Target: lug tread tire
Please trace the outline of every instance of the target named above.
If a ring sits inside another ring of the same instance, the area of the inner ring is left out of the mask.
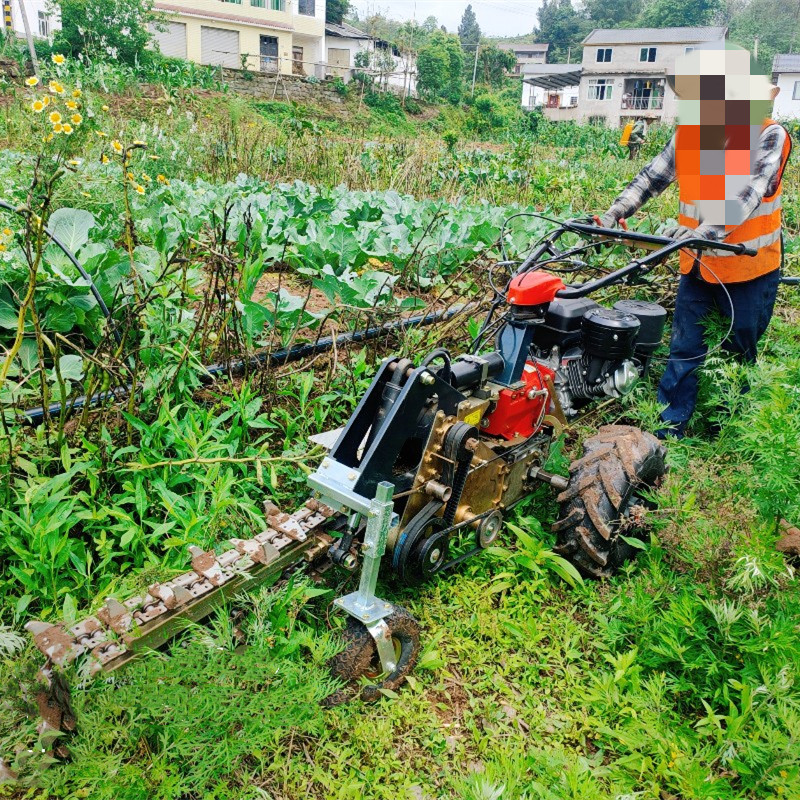
[[[400,652],[396,668],[392,673],[374,684],[363,687],[359,691],[355,682],[375,669],[378,658],[376,644],[366,627],[353,617],[349,617],[342,637],[346,643],[344,649],[331,659],[329,666],[334,675],[354,685],[338,691],[324,701],[326,706],[332,706],[360,696],[363,701],[372,702],[380,697],[380,689],[396,690],[404,683],[406,678],[414,670],[420,651],[420,627],[416,619],[404,608],[395,605],[395,610],[384,620],[391,632],[393,638],[399,640]]]
[[[666,450],[656,437],[633,426],[609,425],[600,428],[597,433],[584,442],[584,455],[570,466],[569,486],[557,497],[561,507],[560,519],[551,526],[558,536],[555,551],[571,561],[584,576],[598,578],[610,577],[636,550],[619,538],[619,524],[636,489],[656,486],[666,471],[665,459]]]

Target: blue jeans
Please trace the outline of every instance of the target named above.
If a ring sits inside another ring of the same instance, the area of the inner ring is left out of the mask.
[[[733,309],[733,326],[729,337],[723,345],[725,349],[738,355],[743,362],[752,363],[756,358],[758,342],[768,326],[774,308],[781,270],[774,271],[749,281],[724,285],[730,295],[730,301],[721,285],[706,282],[691,275],[681,275],[672,327],[669,359],[658,389],[658,403],[668,406],[661,414],[662,420],[675,426],[681,426],[687,422],[695,410],[698,388],[698,369],[703,363],[708,348],[705,340],[703,323],[714,309],[730,320]]]

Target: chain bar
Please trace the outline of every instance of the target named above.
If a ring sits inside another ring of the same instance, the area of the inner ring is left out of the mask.
[[[165,641],[181,629],[175,623],[184,615],[193,620],[200,619],[212,609],[215,595],[227,596],[226,588],[233,588],[258,577],[264,579],[273,567],[283,567],[292,560],[291,555],[300,556],[314,544],[313,533],[337,512],[312,498],[292,514],[282,514],[273,504],[264,504],[270,528],[249,539],[230,539],[233,548],[218,555],[212,550],[204,551],[196,547],[190,547],[192,570],[166,582],[152,584],[143,595],[130,598],[122,602],[110,597],[97,613],[72,626],[32,621],[26,625],[37,647],[48,659],[43,671],[46,678],[54,666],[63,668],[82,656],[86,657],[88,675],[111,670],[130,659],[149,640]],[[159,635],[161,626],[169,628],[165,637]]]

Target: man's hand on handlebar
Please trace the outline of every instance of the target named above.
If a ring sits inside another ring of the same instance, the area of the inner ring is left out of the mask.
[[[628,228],[626,221],[610,210],[601,215],[593,215],[592,219],[597,226],[604,228],[614,228],[618,224],[623,230],[627,230]]]

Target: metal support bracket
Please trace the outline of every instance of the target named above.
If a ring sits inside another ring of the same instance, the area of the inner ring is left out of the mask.
[[[390,630],[384,620],[393,612],[394,608],[392,604],[377,597],[375,592],[381,560],[386,550],[386,546],[393,515],[393,484],[383,480],[378,486],[376,496],[369,504],[366,529],[364,537],[364,553],[358,590],[334,601],[335,605],[363,623],[375,641],[382,668],[388,674],[396,669],[396,659]]]

